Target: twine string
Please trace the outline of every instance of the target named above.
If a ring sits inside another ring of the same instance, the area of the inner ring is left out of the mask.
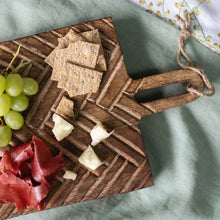
[[[188,37],[191,36],[191,30],[192,20],[191,18],[192,14],[188,12],[187,21],[185,21],[178,15],[175,16],[178,21],[182,27],[180,34],[179,41],[178,40],[179,47],[177,57],[177,61],[180,66],[184,69],[189,69],[199,74],[203,81],[207,92],[202,91],[202,92],[197,89],[192,87],[192,85],[188,84],[186,90],[191,93],[195,93],[196,95],[206,97],[210,97],[214,95],[215,93],[215,89],[213,85],[212,85],[207,77],[203,71],[202,68],[192,61],[185,51],[184,48],[185,43]],[[185,64],[181,61],[181,56],[183,56],[188,62],[189,63]]]

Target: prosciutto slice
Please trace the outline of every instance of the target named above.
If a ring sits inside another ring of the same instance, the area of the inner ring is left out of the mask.
[[[18,211],[22,211],[27,208],[34,208],[41,211],[44,207],[43,200],[47,195],[50,189],[50,185],[48,182],[48,180],[54,177],[58,171],[62,169],[64,165],[63,157],[62,153],[54,157],[51,154],[49,149],[43,141],[35,136],[33,136],[31,142],[27,144],[18,145],[13,148],[11,152],[6,150],[4,154],[0,163],[0,203],[15,203]]]
[[[33,146],[35,154],[35,155],[31,163],[32,169],[32,176],[36,181],[40,182],[44,181],[44,178],[50,179],[54,177],[54,176],[59,170],[63,168],[63,160],[62,153],[55,157],[52,157],[49,149],[42,140],[34,136],[33,137]]]

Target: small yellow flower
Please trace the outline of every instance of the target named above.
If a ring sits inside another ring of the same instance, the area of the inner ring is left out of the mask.
[[[195,12],[196,15],[200,15],[201,14],[200,10],[197,9]]]
[[[211,40],[209,39],[206,40],[208,41],[206,42],[211,43]]]
[[[218,47],[218,43],[214,43],[214,45],[213,45],[216,50]]]
[[[181,3],[175,2],[174,5],[177,9],[181,9],[182,7]]]
[[[170,10],[167,10],[164,14],[164,16],[168,16],[170,14]]]
[[[215,53],[220,55],[220,51],[215,51]]]
[[[210,50],[211,48],[211,44],[209,43],[207,43],[207,46]]]
[[[157,15],[158,17],[162,17],[161,12],[159,11],[157,11]]]
[[[162,6],[163,4],[163,2],[159,1],[158,3],[157,1],[157,6]]]
[[[212,4],[212,1],[210,0],[206,0],[204,1],[208,4]]]
[[[151,9],[153,8],[153,3],[152,2],[147,6]]]
[[[202,4],[202,0],[197,0],[199,4]]]
[[[196,7],[195,6],[192,10],[196,15],[200,15],[201,14],[200,10]]]
[[[172,25],[174,25],[175,24],[175,20],[169,19],[169,23]]]
[[[145,0],[140,0],[139,3],[140,4],[145,4],[146,3]]]
[[[195,32],[191,32],[191,36],[196,37],[196,33]]]
[[[153,11],[148,9],[146,10],[147,12],[152,14]]]

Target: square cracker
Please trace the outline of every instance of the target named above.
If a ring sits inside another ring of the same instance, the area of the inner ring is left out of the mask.
[[[94,93],[98,91],[101,81],[103,73],[98,71],[79,66],[74,64],[68,63],[67,62],[67,67],[66,69],[68,73],[68,78],[65,84],[63,84],[63,88],[67,91],[70,97],[87,94],[88,93]]]
[[[72,63],[89,68],[94,69],[96,66],[98,56],[99,52],[100,46],[99,44],[95,44],[82,41],[77,41],[77,42],[69,44],[68,48],[66,48],[66,52],[67,60]]]
[[[56,51],[60,49],[63,49],[68,47],[70,42],[73,43],[79,40],[80,41],[85,41],[85,39],[81,36],[77,34],[74,30],[70,29],[70,30],[64,37],[58,38],[58,45],[48,56],[45,60],[45,62],[49,64],[52,68],[54,65],[54,63],[56,55]]]
[[[62,116],[74,117],[74,112],[73,107],[74,109],[74,103],[73,101],[69,99],[64,96],[63,96],[56,110],[56,113]]]
[[[100,49],[98,57],[97,62],[95,69],[99,71],[106,71],[107,69],[107,67],[104,55],[104,51],[103,49],[101,40],[98,29],[93,30],[77,34],[74,30],[70,29],[70,31],[63,37],[58,39],[59,44],[58,45],[49,55],[45,60],[46,63],[53,67],[54,65],[55,58],[56,54],[56,50],[59,49],[67,48],[69,45],[69,43],[73,43],[77,41],[86,41],[91,43],[95,43],[100,45]]]
[[[80,35],[88,42],[95,43],[100,45],[100,51],[95,69],[99,71],[106,71],[107,69],[107,67],[104,55],[104,51],[103,49],[101,40],[100,35],[98,29],[94,29],[96,30],[93,30],[85,32],[79,33],[79,35]]]
[[[68,73],[66,70],[66,63],[68,62],[76,64],[93,69],[94,69],[96,65],[99,52],[100,45],[96,44],[89,43],[87,42],[77,41],[77,42],[69,44],[68,48],[65,49],[61,49],[57,50],[54,56],[54,67],[51,78],[53,80],[57,80],[57,81],[61,80],[65,82],[67,78],[66,74]]]

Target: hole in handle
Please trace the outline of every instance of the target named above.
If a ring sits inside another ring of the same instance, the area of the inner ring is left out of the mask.
[[[186,88],[186,84],[187,86],[188,82],[181,82],[183,83],[178,83],[170,84],[165,86],[154,88],[147,90],[141,91],[135,94],[134,98],[135,98],[137,102],[142,103],[150,102],[153,101],[161,99],[170,97],[187,93]]]

